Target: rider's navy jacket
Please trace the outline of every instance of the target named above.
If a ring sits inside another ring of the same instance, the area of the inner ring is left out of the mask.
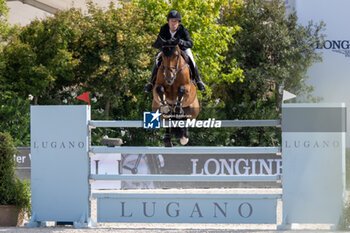
[[[183,45],[179,45],[181,50],[185,50],[193,47],[193,44],[188,31],[181,23],[178,27],[176,32],[174,36],[176,39],[178,38],[182,40],[183,40]],[[161,27],[159,34],[156,41],[153,45],[154,48],[161,49],[162,47],[162,42],[160,38],[160,37],[164,39],[165,40],[170,40],[171,38],[170,29],[168,23]]]

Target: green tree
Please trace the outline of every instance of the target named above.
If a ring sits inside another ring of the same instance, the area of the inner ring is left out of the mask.
[[[176,10],[180,12],[183,18],[181,23],[187,27],[189,31],[194,44],[192,51],[202,77],[208,85],[208,90],[203,96],[203,93],[198,92],[202,108],[199,118],[204,119],[213,118],[222,119],[219,112],[210,110],[215,106],[215,93],[212,93],[211,87],[225,83],[229,85],[237,81],[243,79],[242,73],[242,69],[238,68],[237,63],[232,59],[229,65],[222,62],[225,60],[225,54],[228,50],[228,46],[234,42],[234,35],[240,29],[237,24],[226,25],[218,23],[222,15],[223,9],[229,7],[234,12],[241,7],[240,1],[218,0],[203,1],[199,0],[190,0],[180,1],[176,0],[170,1],[140,0],[134,0],[133,2],[137,7],[144,8],[151,19],[146,25],[147,30],[150,30],[156,37],[161,26],[167,22],[166,17],[170,10]],[[191,135],[190,145],[226,145],[231,143],[229,138],[224,139],[227,133],[223,134],[224,130],[217,130],[203,131],[203,129],[191,129],[192,137]],[[160,140],[164,132],[160,131],[154,138]],[[226,69],[226,73],[221,72]],[[155,54],[159,51],[154,50]],[[138,140],[142,143],[143,140]],[[148,109],[144,107],[143,110]]]
[[[6,2],[6,0],[0,0],[0,45],[4,38],[7,34],[9,29],[9,25],[7,20],[8,18],[8,8]]]
[[[236,15],[232,13],[233,9],[226,8],[221,19],[220,23],[227,25],[238,25],[242,28],[235,36],[235,43],[230,45],[226,57],[225,63],[230,64],[232,60],[237,61],[240,68],[244,70],[243,74],[245,78],[243,82],[236,82],[230,85],[223,83],[215,87],[216,97],[225,103],[224,108],[228,118],[239,119],[278,119],[282,100],[281,90],[286,89],[298,95],[311,93],[313,87],[305,86],[306,72],[313,62],[320,61],[320,57],[316,52],[316,43],[322,39],[321,33],[324,26],[323,23],[315,24],[311,23],[305,27],[297,23],[296,14],[286,15],[285,8],[283,1],[279,0],[266,1],[262,0],[246,0]],[[238,131],[231,136],[236,139],[236,144],[254,145],[273,144],[279,143],[279,130],[261,128],[256,130],[250,130],[246,129]]]
[[[12,83],[5,79],[6,73],[6,57],[3,50],[5,46],[7,46],[10,39],[15,37],[19,31],[19,27],[15,26],[11,26],[8,21],[8,8],[5,0],[0,0],[0,129],[4,132],[8,132],[14,139],[14,144],[17,146],[26,146],[30,144],[29,131],[29,101],[27,98],[23,98],[19,97],[17,93],[11,91]]]
[[[30,209],[31,209],[30,200],[30,184],[26,181],[22,181],[15,177],[15,172],[14,168],[15,164],[13,156],[18,153],[16,149],[13,141],[10,135],[7,133],[0,132],[0,175],[1,179],[0,186],[0,205],[15,205],[21,210],[27,211],[29,215],[31,214]]]
[[[7,106],[13,93],[19,98],[26,99],[30,94],[34,96],[34,104],[76,104],[81,102],[75,98],[79,92],[88,91],[92,93],[94,107],[93,115],[95,119],[108,118],[111,112],[111,119],[140,119],[143,110],[151,108],[151,96],[143,96],[142,91],[143,85],[150,74],[151,58],[151,42],[156,36],[144,30],[147,19],[146,11],[135,7],[129,3],[125,3],[121,8],[115,8],[113,4],[105,11],[89,4],[89,14],[83,15],[80,10],[72,9],[58,13],[52,17],[47,18],[41,21],[35,20],[21,30],[17,37],[13,37],[5,47],[3,52],[2,75],[1,81],[3,90],[8,90],[8,94],[3,99],[7,101],[4,105],[3,117],[11,114]],[[125,137],[132,138],[134,134],[127,133]],[[11,122],[3,122],[9,127]],[[110,136],[116,135],[115,130]]]
[[[82,104],[74,98],[82,92],[90,91],[92,99],[93,119],[138,120],[142,117],[142,112],[151,109],[152,95],[142,93],[143,86],[149,78],[151,68],[157,51],[150,46],[155,40],[161,25],[165,24],[167,13],[174,8],[183,15],[183,23],[189,30],[194,43],[193,53],[204,80],[211,87],[205,95],[200,94],[202,109],[199,118],[234,119],[274,119],[279,118],[281,95],[278,91],[283,87],[297,94],[307,93],[312,89],[304,84],[306,68],[319,59],[313,47],[320,38],[319,34],[323,24],[304,27],[297,24],[295,15],[286,17],[283,2],[276,0],[267,2],[262,0],[234,1],[227,0],[207,1],[193,0],[177,1],[134,0],[123,4],[118,8],[111,4],[108,9],[103,10],[90,3],[88,7],[89,11],[86,15],[76,9],[60,12],[52,17],[40,21],[36,20],[21,30],[18,36],[11,37],[0,56],[0,89],[10,91],[1,99],[9,101],[8,95],[26,100],[29,93],[35,96],[35,104]],[[212,130],[209,135],[201,130],[193,130],[191,145],[271,145],[279,143],[278,131],[262,129],[251,131],[232,129]],[[123,136],[128,145],[158,145],[162,136],[162,131],[143,131],[130,129],[118,130],[97,131],[92,135],[97,141],[105,132],[110,136]]]
[[[0,127],[1,131],[6,132],[10,134],[14,141],[15,146],[30,146],[30,100],[26,99],[20,98],[16,93],[7,91],[3,91],[0,95]]]
[[[104,111],[104,117],[108,120],[111,111],[117,111],[119,115],[117,119],[131,115],[122,111],[123,105],[127,106],[126,102],[131,102],[135,107],[143,99],[140,96],[142,83],[144,83],[150,74],[149,70],[151,57],[150,46],[154,36],[147,31],[145,25],[147,21],[144,10],[136,7],[128,3],[123,3],[121,8],[116,8],[113,4],[105,11],[89,3],[89,14],[84,18],[84,22],[81,27],[82,34],[76,47],[78,56],[81,61],[77,70],[78,77],[81,81],[83,89],[91,91],[98,100],[98,104]]]
[[[30,116],[30,101],[27,96],[31,95],[34,96],[34,104],[61,104],[63,99],[59,96],[66,94],[65,88],[69,88],[74,85],[74,75],[73,68],[77,62],[70,51],[69,46],[78,33],[71,19],[73,9],[65,12],[60,12],[54,17],[48,18],[41,21],[35,20],[28,25],[22,28],[15,27],[14,29],[9,30],[7,41],[3,45],[0,55],[0,125],[1,129],[11,134],[14,139],[16,146],[28,146],[30,143],[30,134],[29,130]]]
[[[7,20],[8,16],[8,10],[6,2],[6,0],[0,0],[0,94],[3,90],[2,85],[4,85],[3,75],[4,64],[3,49],[9,29],[9,25]]]
[[[222,62],[225,60],[224,52],[228,52],[228,45],[234,43],[234,39],[233,35],[239,30],[238,24],[218,24],[223,9],[229,5],[231,10],[235,11],[240,8],[240,1],[218,0],[211,0],[207,1],[197,0],[174,0],[170,1],[142,0],[134,0],[133,3],[137,5],[146,8],[151,18],[151,25],[153,33],[158,33],[160,28],[166,22],[166,17],[169,11],[174,9],[180,12],[182,16],[182,24],[188,29],[194,45],[192,50],[201,74],[205,82],[209,84],[209,88],[214,83],[226,82],[231,84],[237,80],[242,78],[242,70],[238,68],[234,58],[229,65]],[[207,93],[207,99],[212,99],[210,88]],[[222,71],[225,67],[227,72],[223,75]]]
[[[67,19],[71,10],[63,13],[58,13],[56,17],[50,17],[42,21],[36,20],[32,21],[29,25],[23,28],[17,37],[11,39],[9,43],[4,48],[4,57],[5,62],[3,72],[6,83],[11,84],[8,88],[12,91],[18,93],[20,97],[25,98],[30,94],[34,96],[34,104],[38,104],[40,98],[45,102],[48,97],[48,93],[59,85],[59,89],[72,85],[74,78],[74,74],[73,70],[77,62],[74,58],[72,53],[69,49],[70,42],[75,40],[77,34],[74,26],[75,22],[70,21]]]

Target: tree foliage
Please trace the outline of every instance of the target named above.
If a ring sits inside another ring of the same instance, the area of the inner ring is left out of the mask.
[[[4,52],[4,48],[7,44],[9,40],[14,39],[19,31],[19,27],[10,25],[8,21],[8,8],[5,0],[0,0],[0,130],[3,132],[10,132],[14,140],[15,146],[26,146],[30,144],[29,131],[29,123],[30,121],[29,110],[30,101],[26,98],[21,98],[17,92],[12,90],[12,85],[17,85],[17,81],[12,82],[6,78],[6,65],[9,61],[9,57],[6,56]],[[17,76],[17,73],[13,74]]]
[[[224,7],[230,5],[231,10],[235,12],[240,6],[240,1],[218,0],[210,0],[206,1],[198,0],[176,0],[168,1],[164,0],[160,1],[154,0],[134,0],[133,2],[138,6],[145,7],[151,16],[152,22],[151,26],[154,33],[158,33],[160,28],[166,22],[166,16],[170,10],[178,10],[182,16],[182,23],[188,30],[194,45],[192,51],[197,65],[204,81],[209,84],[209,90],[206,94],[208,99],[212,99],[210,88],[212,83],[217,83],[226,82],[231,84],[237,80],[242,78],[242,70],[238,68],[236,63],[233,59],[230,64],[223,64],[224,56],[224,52],[228,52],[228,45],[234,42],[234,35],[239,29],[238,24],[218,24],[222,11]],[[225,67],[227,71],[223,76],[222,71]]]
[[[317,42],[322,38],[321,32],[324,27],[324,23],[316,24],[311,23],[306,27],[302,26],[297,23],[297,18],[295,14],[287,16],[285,10],[285,6],[281,0],[266,1],[262,0],[257,0],[253,1],[246,1],[241,9],[239,14],[232,14],[226,10],[225,15],[222,19],[222,23],[227,24],[239,24],[242,29],[236,36],[236,43],[230,45],[230,49],[226,55],[226,62],[228,63],[233,59],[238,61],[239,65],[244,71],[244,76],[248,79],[234,87],[240,90],[239,97],[242,91],[251,93],[255,92],[252,100],[263,99],[269,99],[273,96],[278,99],[275,100],[280,103],[280,88],[284,88],[297,94],[307,94],[312,90],[305,85],[306,71],[312,63],[320,61],[321,57],[317,54],[315,50]],[[265,95],[271,93],[271,97]]]
[[[311,88],[304,84],[306,69],[314,62],[320,60],[314,49],[315,42],[320,40],[321,24],[304,27],[297,24],[297,19],[295,15],[286,16],[283,2],[279,0],[268,1],[258,0],[237,1],[229,0],[171,0],[134,0],[122,3],[118,7],[112,4],[106,9],[101,9],[89,2],[87,14],[75,8],[57,13],[53,16],[40,21],[35,20],[8,39],[0,56],[0,90],[4,93],[0,99],[2,119],[22,113],[22,117],[29,116],[29,109],[23,112],[23,107],[29,104],[28,95],[34,95],[33,104],[83,104],[75,96],[87,91],[92,95],[92,119],[141,120],[143,111],[151,110],[152,95],[142,93],[142,89],[149,78],[152,65],[158,51],[150,46],[155,40],[160,28],[166,21],[166,16],[170,10],[178,10],[183,16],[182,22],[188,29],[194,44],[193,53],[203,79],[208,85],[208,90],[205,94],[199,93],[202,109],[199,118],[234,119],[279,119],[281,96],[279,91],[283,88],[298,94],[311,92]],[[192,130],[191,145],[274,145],[279,143],[279,131],[262,128],[252,130],[234,129],[225,129],[205,131],[201,129]],[[98,143],[103,134],[123,137],[127,145],[161,145],[163,130],[115,129],[102,130],[96,129],[93,135],[93,141]],[[25,144],[29,137],[28,125],[22,129],[23,135],[19,134],[15,125],[21,118],[6,120],[2,125]],[[9,104],[14,108],[5,108]],[[22,121],[29,125],[29,120]]]
[[[9,26],[8,23],[7,19],[8,17],[8,10],[6,2],[6,0],[0,0],[0,43],[2,42],[8,31]]]
[[[13,83],[10,88],[24,98],[30,95],[34,95],[34,104],[38,104],[39,98],[45,99],[50,98],[51,90],[57,88],[62,89],[64,87],[72,85],[75,77],[73,70],[77,64],[77,60],[73,56],[71,48],[71,44],[77,38],[77,34],[74,23],[67,19],[71,12],[57,13],[57,17],[50,17],[41,21],[35,20],[21,30],[19,36],[11,40],[4,48],[5,64],[5,69],[4,76],[8,83]]]
[[[108,118],[110,109],[118,109],[118,112],[122,111],[123,106],[127,101],[137,105],[140,100],[141,87],[140,83],[145,83],[148,78],[151,58],[151,44],[155,36],[146,30],[145,26],[148,22],[147,18],[143,9],[137,8],[130,4],[125,4],[120,8],[116,8],[112,4],[106,12],[90,4],[89,11],[89,15],[84,18],[84,22],[81,26],[82,35],[79,39],[76,51],[80,61],[77,71],[78,78],[80,79],[84,89],[99,94],[95,95],[100,105],[104,104],[101,108],[105,110],[105,117]],[[120,117],[126,116],[122,113]]]
[[[22,181],[15,177],[15,172],[14,168],[15,164],[13,157],[17,152],[15,145],[11,136],[7,133],[0,132],[0,175],[1,179],[0,186],[0,205],[16,205],[19,209],[27,211],[29,215],[31,214],[30,209],[31,208],[30,201],[30,194],[29,183],[25,181]]]
[[[233,59],[243,71],[244,81],[234,83],[230,85],[223,83],[215,87],[216,98],[220,99],[224,104],[224,109],[228,119],[280,119],[282,96],[282,90],[285,89],[299,95],[309,95],[313,88],[305,85],[306,72],[312,63],[320,61],[320,56],[316,52],[316,43],[322,39],[321,33],[324,26],[322,22],[318,24],[310,24],[306,27],[298,25],[296,14],[286,15],[285,8],[283,1],[279,0],[266,1],[262,0],[250,0],[245,2],[236,15],[228,6],[223,13],[220,23],[227,25],[240,25],[241,29],[235,36],[235,43],[230,45],[228,51],[225,55],[225,63],[229,65]],[[280,130],[260,128],[261,129],[240,129],[231,136],[238,145],[275,145],[279,143],[280,137]]]
[[[30,129],[30,101],[27,99],[20,98],[15,92],[5,91],[0,94],[0,128],[2,132],[10,132],[16,146],[26,146],[30,145],[30,137],[29,133]]]

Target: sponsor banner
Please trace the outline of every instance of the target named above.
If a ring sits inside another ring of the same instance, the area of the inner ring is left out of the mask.
[[[161,174],[173,174],[206,175],[248,175],[282,175],[282,160],[280,155],[240,155],[236,154],[232,155],[215,155],[211,154],[191,155],[175,155],[169,154],[167,155],[158,155],[157,159],[161,159],[164,166],[160,168]],[[206,188],[241,187],[275,187],[280,185],[273,182],[212,182],[156,182],[158,187],[165,188]]]
[[[91,157],[91,174],[128,174],[132,174],[132,169],[137,168],[137,174],[177,174],[200,175],[282,175],[282,160],[280,156],[276,155],[178,155],[119,155],[98,154]],[[250,187],[262,185],[265,187],[275,186],[278,184],[270,183],[256,183],[238,182],[240,183],[219,182],[215,183],[211,182],[149,182],[127,181],[94,181],[91,187],[93,189],[124,189],[143,188],[147,189],[160,188],[177,188],[181,187],[186,188],[225,187]],[[14,155],[14,159],[16,163],[16,174],[18,178],[30,180],[31,171],[30,166],[31,157],[30,152],[30,148],[17,148],[19,152],[18,156]],[[286,147],[306,147],[325,146],[328,142],[290,141],[285,141]],[[332,145],[337,142],[331,142]]]
[[[168,154],[170,155],[163,155],[164,161],[163,173],[168,174],[179,174],[202,175],[247,175],[245,176],[254,175],[281,175],[282,171],[282,160],[280,156],[266,155],[225,155],[175,155]]]
[[[118,153],[114,154],[96,154],[91,157],[91,168],[90,170],[91,174],[109,174],[114,175],[119,174],[119,163],[121,159],[121,155]],[[99,180],[91,183],[91,190],[106,189],[120,189],[121,187],[121,181],[113,180]]]
[[[177,223],[267,223],[272,224],[276,222],[277,195],[265,195],[263,198],[261,195],[247,194],[237,195],[233,194],[139,194],[130,193],[126,194],[109,194],[105,197],[103,193],[94,195],[98,200],[99,209],[97,218],[99,222],[130,222]]]
[[[18,154],[17,155],[13,155],[13,158],[15,162],[15,171],[16,177],[22,180],[26,180],[24,179],[30,180],[31,178],[31,159],[30,148],[28,147],[18,147],[17,150],[18,150]]]
[[[327,50],[340,54],[344,55],[346,58],[350,58],[350,40],[338,39],[326,39],[322,44],[320,43],[317,44],[317,49],[323,50]]]

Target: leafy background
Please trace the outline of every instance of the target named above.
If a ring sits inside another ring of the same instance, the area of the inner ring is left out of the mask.
[[[130,2],[122,2],[120,6],[111,4],[108,9],[101,9],[89,2],[87,14],[75,8],[60,12],[43,20],[35,20],[25,27],[10,26],[7,20],[6,1],[0,0],[0,130],[11,134],[17,146],[30,146],[29,118],[30,105],[53,105],[84,104],[75,97],[89,90],[92,101],[92,119],[141,120],[143,112],[151,109],[152,95],[142,93],[143,87],[150,77],[152,64],[158,51],[151,47],[161,27],[166,21],[166,14],[174,8],[184,16],[182,22],[188,29],[194,44],[193,53],[202,77],[208,88],[207,92],[199,94],[201,108],[200,119],[279,119],[281,110],[281,90],[286,89],[298,95],[305,95],[312,101],[317,101],[312,95],[312,87],[305,85],[306,70],[312,63],[320,61],[320,56],[315,52],[316,43],[322,40],[323,23],[311,24],[305,27],[298,24],[295,14],[287,16],[283,2],[279,0],[268,1],[258,0],[210,0],[206,1],[198,0],[134,0]],[[221,129],[192,129],[189,145],[266,146],[276,146],[280,144],[280,129],[276,128],[226,128]],[[93,133],[93,144],[99,144],[103,135],[123,138],[125,145],[162,145],[163,130],[123,129],[95,129]]]

